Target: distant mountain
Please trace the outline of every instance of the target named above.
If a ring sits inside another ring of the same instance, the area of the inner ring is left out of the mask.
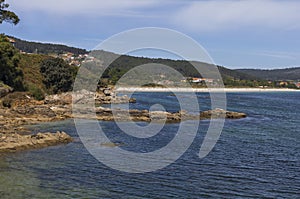
[[[14,46],[18,49],[24,52],[29,53],[48,54],[61,54],[69,52],[77,55],[81,54],[85,54],[89,52],[87,50],[73,47],[65,46],[67,45],[56,44],[44,43],[34,42],[22,40],[11,36],[7,36],[10,38],[14,40],[15,40]]]
[[[157,63],[164,64],[168,66],[172,67],[187,77],[201,77],[201,75],[193,68],[189,62],[182,60],[159,59],[140,57],[136,57],[132,56],[122,55],[112,65],[111,70],[107,71],[106,76],[111,77],[111,73],[120,73],[116,76],[120,77],[125,72],[136,66],[149,63]],[[71,47],[64,45],[26,41],[12,36],[8,36],[15,41],[14,46],[20,50],[27,53],[50,54],[60,54],[68,52],[72,53],[76,55],[90,53],[87,50],[78,48]],[[238,71],[229,69],[221,66],[218,67],[223,78],[239,79],[244,80],[254,80],[256,77]],[[209,66],[208,64],[197,62],[193,62],[200,65],[203,67]],[[106,56],[115,56],[115,53],[106,52]]]
[[[191,62],[183,60],[172,60],[170,59],[138,57],[126,55],[122,55],[120,56],[110,52],[102,51],[95,51],[91,53],[91,55],[101,60],[115,60],[106,71],[104,74],[104,77],[111,79],[117,80],[123,75],[134,67],[150,63],[155,63],[160,64],[171,67],[176,70],[184,76],[187,77],[203,77],[199,73],[194,67],[194,65],[198,67],[200,71],[205,71],[210,77],[206,78],[213,78],[217,75],[207,72],[212,70],[210,70],[211,65],[206,63],[193,61]],[[226,68],[222,66],[218,66],[220,72],[223,79],[249,80],[255,80],[256,78],[250,75],[237,71]]]
[[[235,71],[237,71],[248,75],[253,76],[260,79],[276,81],[283,80],[293,80],[300,81],[300,67],[294,67],[296,68],[277,69],[269,70],[251,69],[239,69]]]
[[[218,66],[218,68],[223,78],[230,78],[240,80],[261,80],[261,78],[259,78],[251,74],[246,73],[242,71],[229,69],[225,67],[221,66]]]

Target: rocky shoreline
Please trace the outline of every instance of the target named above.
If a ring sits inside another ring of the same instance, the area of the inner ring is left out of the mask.
[[[55,133],[39,133],[32,135],[21,135],[16,133],[12,134],[2,134],[0,138],[0,153],[7,152],[13,152],[30,149],[35,149],[40,148],[57,145],[59,144],[68,143],[72,142],[73,140],[69,135],[64,132],[57,132]]]
[[[31,132],[23,126],[45,122],[49,122],[62,120],[70,118],[75,118],[94,119],[108,121],[128,121],[161,122],[174,123],[189,120],[195,120],[221,118],[234,119],[238,119],[246,117],[246,114],[242,113],[227,111],[219,109],[205,111],[198,114],[190,114],[184,111],[176,112],[151,111],[145,110],[124,110],[120,109],[114,110],[108,108],[98,107],[91,110],[85,107],[86,97],[90,95],[94,95],[96,103],[101,101],[100,104],[136,102],[126,96],[114,96],[110,94],[88,93],[90,92],[84,91],[87,93],[81,93],[75,96],[76,100],[79,100],[83,108],[77,109],[74,114],[72,111],[72,93],[65,93],[58,95],[47,96],[45,100],[39,101],[32,99],[25,93],[18,93],[18,98],[13,100],[9,107],[4,107],[3,103],[9,96],[1,98],[0,119],[0,152],[9,152],[37,148],[72,142],[72,138],[63,132],[52,133],[40,133],[33,135],[27,135]]]
[[[158,122],[177,123],[182,121],[193,120],[199,120],[218,119],[222,118],[227,119],[238,119],[245,118],[247,115],[244,113],[235,112],[231,111],[227,111],[222,109],[217,109],[200,112],[199,114],[190,114],[185,111],[173,112],[157,111],[139,110],[133,109],[129,110],[121,110],[123,109],[114,110],[106,108],[99,107],[95,109],[96,117],[91,119],[103,120],[108,121],[135,121],[152,122],[150,121]],[[77,118],[85,118],[85,114],[80,115],[76,115]]]

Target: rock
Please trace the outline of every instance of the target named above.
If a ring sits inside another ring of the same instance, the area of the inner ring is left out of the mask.
[[[53,95],[47,95],[45,98],[44,103],[47,104],[64,105],[73,103],[72,102],[72,92],[67,92],[65,93]]]
[[[25,92],[13,92],[8,94],[4,97],[1,99],[2,103],[3,106],[9,108],[17,106],[25,106],[35,104],[41,104],[41,102],[35,100],[30,97],[29,98],[29,93]]]
[[[67,93],[56,95],[46,99],[45,103],[42,101],[38,101],[28,98],[27,94],[25,93],[14,92],[9,94],[2,99],[7,99],[11,106],[10,108],[2,107],[0,109],[0,134],[4,135],[0,139],[0,143],[1,147],[5,143],[17,143],[16,137],[21,136],[20,134],[30,133],[26,128],[25,125],[30,125],[42,122],[48,122],[66,119],[75,117],[85,119],[96,119],[106,121],[129,121],[158,122],[177,123],[182,121],[191,120],[218,118],[237,119],[246,117],[246,114],[242,113],[227,111],[219,109],[205,111],[198,114],[191,114],[185,111],[174,112],[154,111],[132,109],[128,110],[120,109],[113,110],[109,108],[97,107],[90,107],[85,104],[79,104],[78,109],[72,113],[72,107],[69,103],[71,99],[71,93]],[[50,141],[47,144],[39,143],[43,140],[50,139],[51,135],[45,134],[40,134],[34,135],[30,138],[34,146],[47,145],[52,142],[54,143],[61,142],[68,139],[63,134],[59,133],[55,136],[60,137],[58,141]],[[77,95],[79,99],[85,100],[85,96],[90,95],[94,95],[96,94],[83,90],[82,93],[78,92]],[[119,96],[122,98],[119,102],[129,100],[129,96]],[[20,145],[14,145],[10,148],[17,150]],[[107,103],[113,98],[107,97],[110,99],[105,99]],[[99,96],[108,97],[100,93]],[[20,137],[20,139],[29,139],[25,137]],[[33,148],[29,145],[24,145],[30,148]],[[59,99],[61,95],[63,99]],[[15,134],[17,131],[19,134]]]
[[[37,106],[31,105],[27,105],[29,106],[18,106],[13,108],[12,111],[18,114],[20,114],[24,116],[29,115],[33,115],[46,116],[50,118],[55,117],[56,115],[52,109],[48,106],[42,105],[35,105]]]
[[[130,98],[129,101],[129,103],[136,103],[136,99],[134,98]]]
[[[59,131],[55,133],[38,133],[34,135],[28,135],[10,134],[6,134],[1,136],[0,141],[0,152],[13,152],[22,150],[39,148],[51,146],[60,144],[69,143],[73,141],[73,140],[69,135],[64,132],[59,132]]]
[[[13,91],[13,87],[12,89],[11,87],[0,82],[0,98],[4,97],[5,96]]]
[[[167,120],[169,113],[164,111],[153,111],[149,112],[151,120]]]
[[[113,94],[113,92],[109,89],[104,89],[103,92],[105,95],[106,96],[112,96]]]
[[[146,121],[144,122],[155,121],[159,122],[161,121],[165,121],[169,123],[179,122],[188,120],[211,119],[223,118],[230,119],[236,119],[245,118],[247,115],[244,113],[235,112],[222,110],[223,109],[217,109],[205,111],[201,112],[199,115],[195,114],[191,114],[183,110],[175,113],[162,111],[153,111],[149,112],[148,110],[138,110],[134,109],[128,110],[113,110],[108,108],[104,108],[98,107],[96,110],[97,119],[100,120],[111,121],[115,120],[120,121],[127,121],[131,120],[136,121]]]
[[[112,95],[105,95],[97,93],[95,96],[95,100],[96,104],[114,104],[131,103],[135,103],[136,101],[137,100],[133,98],[129,98],[127,95],[120,96]]]
[[[110,90],[105,90],[97,92],[91,92],[84,89],[76,92],[68,92],[54,95],[50,95],[46,96],[44,102],[45,104],[58,105],[70,105],[74,100],[74,103],[79,104],[86,104],[90,103],[103,104],[109,104],[134,103],[137,101],[136,100],[125,95],[121,96],[117,96]]]
[[[112,142],[108,142],[106,143],[101,143],[100,145],[104,147],[108,147],[111,148],[121,146],[125,144],[121,143],[116,143]]]
[[[234,119],[238,119],[247,117],[248,116],[244,113],[235,112],[223,110],[224,109],[213,109],[215,110],[210,110],[201,112],[200,114],[200,118],[203,119],[215,119],[219,118]]]
[[[227,111],[226,114],[226,118],[229,119],[238,119],[247,117],[248,116],[244,113],[234,112]]]

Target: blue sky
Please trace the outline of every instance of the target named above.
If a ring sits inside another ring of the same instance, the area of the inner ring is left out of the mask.
[[[102,41],[117,33],[134,28],[149,27],[158,27],[174,29],[193,38],[207,50],[216,63],[233,69],[238,68],[278,68],[300,66],[300,1],[294,0],[252,0],[236,1],[232,0],[190,1],[168,0],[164,1],[154,0],[87,0],[83,1],[61,0],[6,0],[10,5],[10,9],[17,13],[22,21],[16,26],[9,24],[0,25],[0,31],[26,40],[56,43],[60,43],[88,49],[92,49]]]

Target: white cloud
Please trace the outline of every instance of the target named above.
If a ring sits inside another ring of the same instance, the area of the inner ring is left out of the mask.
[[[254,55],[263,56],[271,57],[280,59],[284,59],[297,60],[299,57],[300,59],[300,53],[290,52],[284,52],[268,51],[261,51],[263,52],[254,53]]]
[[[46,13],[62,15],[86,15],[91,16],[120,15],[124,15],[131,16],[140,15],[140,13],[137,13],[138,9],[156,5],[160,2],[153,0],[138,1],[132,0],[84,0],[86,1],[80,0],[76,1],[72,0],[45,0],[47,1],[39,0],[20,0],[14,1],[10,0],[6,1],[14,8],[18,10],[27,11],[41,11]]]
[[[24,12],[33,12],[37,11],[59,16],[90,16],[95,17],[104,16],[139,17],[153,17],[167,23],[171,22],[177,26],[187,28],[191,30],[209,32],[223,30],[239,30],[242,28],[262,28],[264,31],[266,28],[280,30],[280,29],[289,30],[300,29],[300,1],[294,0],[287,0],[283,1],[277,0],[218,0],[182,1],[172,0],[163,1],[155,0],[84,0],[86,1],[62,0],[7,0],[7,2],[11,4],[12,8]]]
[[[225,1],[215,0],[210,1],[199,1],[188,4],[177,12],[172,18],[172,22],[176,24],[190,29],[196,31],[213,31],[246,28],[260,28],[283,29],[288,30],[300,28],[299,24],[300,18],[300,1],[290,0],[283,1],[275,0],[229,0]]]

